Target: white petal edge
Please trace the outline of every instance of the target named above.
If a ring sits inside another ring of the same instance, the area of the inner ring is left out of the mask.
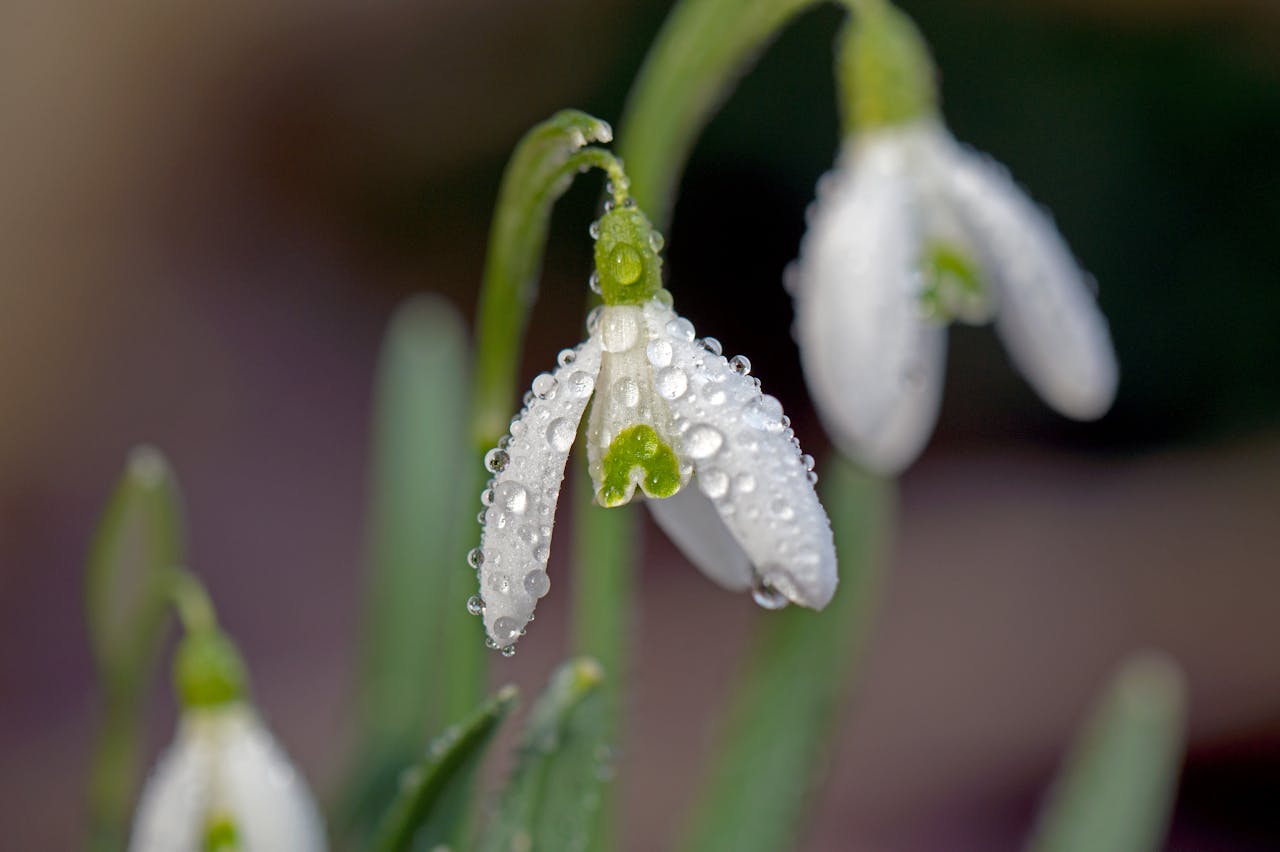
[[[311,792],[255,712],[244,705],[185,712],[175,740],[159,761],[142,792],[130,840],[129,852],[202,852],[208,817],[224,810],[233,821],[246,852],[269,852],[286,849],[302,852],[322,852],[327,848],[323,824]]]
[[[751,589],[755,581],[755,575],[750,559],[722,520],[714,504],[697,486],[696,482],[692,482],[670,498],[646,501],[655,522],[691,563],[716,584],[730,591],[742,592]]]
[[[846,454],[875,470],[894,473],[914,460],[933,429],[940,391],[940,327],[922,316],[920,261],[922,239],[916,180],[911,171],[912,155],[921,143],[916,137],[931,131],[925,126],[863,133],[822,181],[795,269],[797,334],[806,380],[827,431]]]
[[[695,477],[691,484],[711,499],[720,518],[751,563],[756,580],[802,606],[821,610],[832,598],[838,581],[835,549],[829,519],[819,501],[793,434],[782,419],[782,407],[775,398],[762,394],[757,381],[736,371],[725,357],[710,352],[693,339],[691,326],[656,300],[645,307],[649,336],[669,342],[672,348],[671,368],[683,371],[688,378],[687,389],[668,400],[677,432],[680,458],[694,465]],[[724,574],[715,569],[706,573],[713,577]]]
[[[493,503],[486,508],[480,547],[483,559],[478,569],[485,631],[498,648],[513,645],[531,619],[538,599],[550,589],[546,571],[555,512],[567,458],[585,409],[594,391],[600,367],[601,348],[598,336],[593,334],[573,351],[572,360],[562,364],[549,376],[556,381],[548,394],[545,374],[536,379],[528,405],[513,419],[506,449],[507,463],[494,477],[486,494]]]
[[[1037,205],[993,158],[964,148],[945,134],[936,137],[936,179],[968,232],[984,268],[998,289],[999,307],[995,325],[1015,365],[1047,403],[1066,416],[1085,421],[1102,416],[1113,402],[1118,381],[1118,367],[1105,318],[1100,312],[1085,272],[1080,268],[1047,212]]]

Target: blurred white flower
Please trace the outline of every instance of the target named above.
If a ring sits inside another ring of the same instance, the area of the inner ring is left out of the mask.
[[[822,179],[799,257],[787,279],[796,302],[797,332],[806,378],[827,430],[845,452],[874,470],[893,474],[911,463],[925,444],[936,420],[944,374],[946,325],[953,320],[977,324],[992,319],[1014,363],[1044,399],[1062,414],[1081,420],[1102,416],[1114,399],[1118,370],[1106,323],[1097,307],[1088,276],[1081,270],[1047,214],[1023,193],[999,164],[958,144],[937,118],[927,117],[852,134],[836,168]]]
[[[831,600],[837,581],[831,526],[814,490],[813,458],[803,455],[778,400],[762,393],[745,357],[725,358],[714,338],[697,339],[692,324],[672,311],[669,293],[661,289],[660,241],[641,212],[619,206],[597,224],[596,279],[606,302],[588,320],[588,340],[560,353],[558,369],[535,378],[524,409],[511,422],[510,432],[485,459],[494,477],[485,492],[481,545],[470,554],[482,588],[468,604],[473,613],[482,613],[491,646],[510,650],[532,617],[536,603],[551,587],[546,571],[554,515],[566,461],[589,401],[592,405],[585,437],[596,502],[609,508],[630,502],[637,489],[648,499],[657,521],[693,562],[716,583],[733,590],[753,590],[759,604],[773,609],[789,602],[820,609]]]
[[[327,848],[321,817],[304,780],[300,777],[253,709],[241,700],[209,707],[192,707],[183,712],[175,740],[161,758],[145,785],[135,817],[129,848],[131,852],[203,852],[226,849],[242,852],[321,852]]]

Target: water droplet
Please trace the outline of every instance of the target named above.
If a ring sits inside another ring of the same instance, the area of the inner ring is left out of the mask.
[[[473,595],[466,601],[467,611],[473,616],[478,616],[483,614],[485,606],[482,599],[477,595]]]
[[[648,359],[653,366],[660,368],[667,367],[671,363],[673,352],[670,342],[666,340],[660,339],[649,343],[646,348],[646,354]]]
[[[480,500],[483,506],[488,507],[492,506],[494,501],[494,492],[492,488],[487,488],[482,491],[480,498]]]
[[[732,370],[740,375],[748,375],[751,370],[751,362],[746,356],[740,355],[735,355],[729,360],[729,364]]]
[[[660,288],[654,295],[654,299],[664,307],[671,308],[674,303],[674,299],[670,291],[664,288]]]
[[[494,491],[494,501],[499,508],[517,515],[525,512],[528,506],[528,491],[518,482],[509,480],[499,484]]]
[[[516,648],[513,643],[502,648],[500,652],[503,657],[509,659],[515,656],[516,652]]]
[[[762,608],[769,610],[776,610],[784,608],[788,603],[786,596],[766,583],[762,582],[753,588],[752,595],[755,602]]]
[[[723,443],[723,435],[719,430],[707,424],[698,424],[690,429],[684,437],[684,450],[690,458],[697,460],[709,458],[719,451]]]
[[[747,425],[771,432],[780,432],[784,427],[780,424],[784,413],[781,404],[774,396],[765,395],[757,399],[753,400],[744,407],[743,418]]]
[[[544,372],[535,377],[532,383],[532,392],[538,399],[545,400],[553,397],[558,386],[558,382],[555,377],[548,373]]]
[[[519,634],[520,624],[516,619],[509,616],[504,616],[495,620],[493,624],[493,637],[500,645],[506,645],[516,638]]]
[[[730,481],[729,476],[723,471],[716,468],[709,468],[699,471],[697,479],[699,486],[704,493],[713,500],[722,498],[728,493]]]
[[[606,213],[611,212],[615,207],[615,202],[611,199],[606,199],[603,204],[603,211]]]
[[[677,367],[672,366],[660,370],[655,377],[655,386],[660,396],[668,400],[675,400],[684,394],[688,385],[688,378],[685,372]]]
[[[600,236],[601,230],[599,221],[594,221],[590,223],[588,230],[592,240],[598,240]]]
[[[665,330],[668,335],[679,340],[690,342],[694,340],[696,335],[694,327],[690,321],[681,317],[671,320],[666,325]]]
[[[711,337],[705,337],[700,342],[701,347],[711,353],[718,356],[722,354],[723,350],[723,346],[717,338]]]
[[[597,306],[588,313],[586,320],[586,327],[589,335],[595,334],[598,328],[603,310],[603,306]]]
[[[483,550],[479,547],[475,547],[470,550],[467,555],[467,561],[470,566],[475,569],[479,569],[484,562],[484,555]]]
[[[522,581],[525,589],[528,593],[536,598],[540,598],[544,596],[549,592],[550,586],[550,580],[546,572],[541,570],[534,570],[527,573]]]
[[[499,473],[505,470],[510,460],[510,456],[505,450],[498,448],[494,448],[487,452],[484,459],[484,463],[487,470],[492,473]]]
[[[784,521],[788,521],[794,518],[794,510],[790,503],[780,497],[772,501],[770,505],[770,510],[773,515]]]
[[[486,525],[487,517],[487,511],[482,509],[477,516],[477,522],[482,526]]]
[[[649,242],[651,250],[656,253],[661,252],[665,246],[665,240],[662,234],[657,231],[651,231],[649,237]]]
[[[640,332],[640,313],[634,309],[619,308],[607,311],[602,318],[600,329],[602,349],[606,352],[615,353],[627,351],[636,345]]]
[[[496,642],[490,637],[486,636],[484,640],[485,647],[492,650],[496,650],[498,646]]]
[[[809,471],[807,474],[807,479],[811,485],[816,485],[819,478],[817,473],[813,471]]]
[[[805,454],[801,456],[801,461],[806,471],[813,471],[816,465],[816,462],[813,456],[809,454]]]
[[[706,400],[709,405],[716,406],[722,405],[726,400],[727,396],[724,390],[717,388],[708,393],[706,396]]]
[[[631,209],[636,206],[636,202],[634,198],[628,196],[623,199],[622,204],[623,208]]]
[[[566,379],[566,385],[568,392],[576,398],[581,399],[590,395],[594,389],[594,378],[589,374],[582,371],[575,371]]]
[[[640,393],[639,386],[635,379],[625,376],[614,382],[612,389],[612,394],[615,401],[628,408],[633,407],[638,404]]]
[[[576,351],[570,347],[562,350],[558,353],[557,362],[560,366],[567,366],[573,363],[576,359]]]
[[[602,287],[600,277],[597,271],[593,271],[590,275],[588,281],[588,285],[591,292],[597,294],[602,294]]]
[[[570,449],[576,437],[576,426],[567,418],[557,418],[550,423],[546,432],[546,440],[553,450],[563,453]]]
[[[749,473],[743,473],[734,478],[734,487],[739,494],[749,494],[755,491],[757,483],[754,476]]]
[[[643,258],[638,250],[630,245],[621,244],[614,249],[610,256],[611,272],[618,282],[624,285],[632,284],[640,278],[644,270]]]

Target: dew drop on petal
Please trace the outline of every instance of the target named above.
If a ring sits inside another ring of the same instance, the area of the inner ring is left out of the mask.
[[[595,334],[598,329],[603,310],[603,306],[597,306],[588,313],[586,321],[586,327],[588,334]]]
[[[484,554],[482,548],[476,547],[470,550],[467,555],[467,562],[472,568],[479,569],[484,562]]]
[[[599,274],[597,272],[593,271],[589,277],[588,284],[591,292],[598,295],[602,293],[602,286]]]
[[[694,327],[690,321],[682,317],[670,320],[666,325],[665,328],[667,334],[672,337],[687,342],[691,342],[695,339],[696,333]]]
[[[658,253],[662,251],[665,246],[665,240],[662,234],[655,230],[650,232],[649,239],[650,248],[653,252]]]
[[[546,435],[547,442],[553,450],[563,453],[570,449],[576,437],[576,427],[569,418],[557,418],[548,425]]]
[[[494,491],[494,502],[500,509],[516,514],[523,514],[528,507],[528,491],[518,482],[508,480],[498,484]]]
[[[704,337],[700,343],[703,349],[717,356],[722,354],[723,350],[723,346],[717,338],[713,337]]]
[[[532,392],[538,399],[545,400],[553,397],[558,386],[558,382],[555,377],[548,373],[544,372],[535,377],[532,383]]]
[[[698,424],[690,429],[684,437],[684,448],[689,457],[696,460],[708,458],[712,456],[720,450],[724,439],[722,433],[714,427],[707,424]]]
[[[525,591],[536,598],[540,598],[544,596],[549,592],[550,586],[550,580],[547,573],[541,570],[534,570],[527,573],[523,580],[523,584]]]
[[[500,473],[506,468],[510,460],[509,454],[505,450],[498,448],[494,448],[487,452],[484,459],[485,468],[492,473]]]
[[[751,370],[751,362],[745,355],[735,355],[729,361],[730,368],[740,375],[748,375]]]
[[[588,373],[581,371],[575,371],[566,380],[566,385],[568,392],[576,398],[581,399],[590,395],[594,389],[594,378]]]
[[[503,657],[509,659],[515,656],[516,652],[516,648],[513,643],[502,648],[500,652]]]
[[[685,372],[678,367],[670,366],[659,371],[655,377],[655,386],[660,396],[668,400],[675,400],[684,394],[688,386],[688,378]]]
[[[467,601],[467,612],[473,616],[478,616],[484,613],[484,604],[482,599],[477,595],[472,595]]]
[[[702,491],[709,497],[714,500],[724,497],[729,492],[730,479],[727,473],[717,468],[708,468],[699,472],[697,478],[698,483]]]
[[[598,221],[592,221],[589,226],[589,234],[592,240],[596,240],[599,238],[601,231],[600,225]]]
[[[670,365],[673,355],[673,350],[669,341],[661,339],[657,339],[649,343],[646,349],[646,354],[649,361],[653,366],[660,368],[664,368]]]
[[[805,454],[801,456],[801,461],[806,471],[813,471],[815,468],[816,462],[813,456],[809,454]]]
[[[507,644],[518,636],[520,626],[518,621],[514,618],[508,616],[504,616],[495,620],[493,624],[493,637],[500,644]]]
[[[639,386],[635,379],[629,376],[625,376],[616,380],[612,387],[612,395],[615,401],[621,405],[630,408],[635,406],[639,403],[640,391]]]
[[[737,493],[745,495],[754,492],[756,488],[756,481],[754,476],[750,473],[742,473],[735,477],[734,482],[734,487]]]
[[[567,366],[571,364],[576,360],[577,354],[575,350],[571,348],[562,349],[558,354],[557,363],[561,366]]]
[[[752,595],[755,602],[762,608],[770,610],[776,610],[784,608],[788,603],[786,596],[766,583],[761,583],[752,588]]]

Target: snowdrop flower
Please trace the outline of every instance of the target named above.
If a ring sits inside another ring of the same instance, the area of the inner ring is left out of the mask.
[[[135,817],[129,848],[130,852],[201,852],[233,849],[242,852],[323,852],[327,847],[320,814],[305,783],[245,697],[243,669],[235,649],[221,632],[189,634],[180,647],[176,670],[182,709],[177,735],[156,766],[145,785]]]
[[[693,325],[675,312],[661,280],[661,239],[642,212],[628,203],[609,209],[593,227],[596,271],[591,284],[605,302],[588,317],[586,341],[560,353],[556,370],[535,377],[523,410],[511,421],[510,432],[485,458],[494,477],[482,496],[482,539],[468,557],[480,580],[480,593],[467,603],[473,614],[483,614],[489,645],[510,654],[550,583],[546,570],[554,514],[566,462],[589,404],[585,438],[596,503],[604,507],[618,507],[641,495],[648,500],[657,521],[695,564],[715,582],[730,590],[752,590],[760,605],[775,609],[789,602],[820,609],[830,601],[837,583],[831,526],[814,490],[813,458],[802,453],[777,398],[763,394],[746,357],[725,358],[714,338],[697,339]]]
[[[797,311],[796,327],[806,378],[827,429],[842,449],[872,469],[892,474],[911,463],[925,444],[936,420],[945,368],[946,326],[954,320],[977,325],[992,320],[1014,363],[1045,401],[1064,415],[1083,420],[1100,417],[1111,405],[1117,384],[1117,366],[1105,320],[1098,310],[1087,274],[1080,269],[1047,213],[1026,196],[998,163],[955,142],[936,109],[931,63],[921,37],[905,16],[885,2],[867,2],[849,33],[842,56],[841,81],[851,104],[845,119],[853,127],[835,169],[822,178],[798,259],[788,276]]]

